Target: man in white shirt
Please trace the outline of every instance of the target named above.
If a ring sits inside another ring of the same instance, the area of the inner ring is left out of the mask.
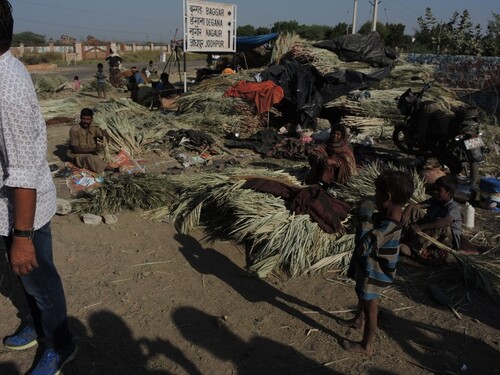
[[[31,374],[36,375],[58,374],[64,365],[75,357],[77,349],[69,329],[64,291],[60,277],[53,263],[50,221],[56,210],[56,192],[46,158],[47,148],[46,127],[30,76],[23,64],[12,55],[9,50],[12,39],[13,23],[11,4],[6,0],[0,0],[0,239],[6,246],[11,267],[14,273],[19,276],[24,289],[31,315],[14,334],[4,339],[4,344],[8,349],[19,350],[26,349],[40,342],[44,347],[44,351]]]

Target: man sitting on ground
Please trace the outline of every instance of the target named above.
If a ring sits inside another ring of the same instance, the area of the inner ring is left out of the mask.
[[[177,91],[176,87],[171,83],[169,81],[169,74],[164,72],[165,73],[161,73],[160,78],[160,82],[156,83],[155,90],[159,93],[161,97],[166,97],[171,95],[175,95]]]
[[[133,66],[131,69],[132,75],[130,76],[135,78],[135,82],[137,85],[141,84],[145,84],[145,82],[144,78],[141,73],[142,72],[139,72],[136,66]]]
[[[103,157],[98,153],[103,150],[103,146],[98,144],[98,140],[110,140],[106,131],[101,129],[97,125],[92,125],[93,115],[93,111],[89,108],[84,108],[81,111],[79,124],[72,127],[69,132],[70,140],[70,149],[68,155],[77,167],[87,169],[102,175],[105,170],[119,172],[119,168],[110,164],[106,164]]]

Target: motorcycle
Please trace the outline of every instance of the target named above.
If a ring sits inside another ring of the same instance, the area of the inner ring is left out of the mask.
[[[436,80],[428,81],[423,80],[423,85],[420,91],[415,93],[410,88],[397,99],[398,110],[405,116],[405,121],[396,125],[392,135],[393,143],[403,152],[411,155],[424,156],[435,156],[443,164],[447,166],[454,175],[463,175],[468,179],[468,183],[475,187],[479,181],[479,165],[485,161],[484,154],[487,150],[482,139],[482,135],[479,131],[478,111],[473,108],[460,108],[452,114],[448,114],[438,109],[432,101],[424,100],[424,95],[433,85]],[[412,77],[411,80],[420,80],[420,77]]]

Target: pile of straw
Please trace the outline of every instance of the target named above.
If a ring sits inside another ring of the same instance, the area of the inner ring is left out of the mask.
[[[136,157],[142,155],[150,145],[152,147],[157,147],[158,141],[164,139],[168,131],[179,128],[179,124],[173,117],[165,115],[160,112],[153,112],[149,111],[144,107],[127,99],[113,100],[99,103],[95,108],[94,122],[101,128],[106,130],[110,137],[111,142],[109,146],[111,150],[117,152],[124,148],[131,156]]]
[[[38,77],[34,83],[35,91],[37,94],[44,93],[53,93],[58,92],[70,85],[67,80],[64,76],[60,75],[45,75]]]
[[[204,80],[194,87],[191,92],[187,93],[175,101],[178,106],[177,120],[182,123],[184,128],[191,128],[209,132],[218,135],[224,135],[229,132],[238,132],[243,136],[252,134],[259,130],[266,124],[267,118],[266,116],[258,114],[254,104],[243,100],[239,98],[225,97],[223,95],[233,84],[240,80],[254,81],[253,76],[257,73],[251,69],[238,74],[232,75],[222,75]]]
[[[460,272],[462,278],[467,285],[480,290],[484,292],[493,299],[500,300],[500,259],[494,256],[490,256],[486,254],[482,255],[467,255],[456,251],[452,249],[423,232],[417,232],[423,239],[430,242],[437,247],[448,252],[456,259]]]
[[[64,99],[48,99],[39,101],[40,106],[44,119],[47,120],[58,117],[63,117],[76,118],[79,116],[80,108],[80,104],[76,98],[66,98]]]
[[[425,188],[425,183],[415,170],[397,166],[391,163],[380,163],[372,163],[364,165],[357,176],[352,177],[350,181],[345,185],[337,185],[336,190],[337,194],[337,198],[349,203],[354,204],[359,202],[369,197],[373,197],[375,194],[374,180],[385,170],[398,170],[410,173],[412,177],[415,189],[411,201],[414,202],[420,202],[426,199]]]
[[[179,202],[170,209],[161,208],[150,215],[159,221],[171,216],[180,232],[186,233],[198,225],[202,225],[210,238],[232,240],[240,244],[248,244],[253,261],[248,269],[263,277],[274,271],[284,271],[292,277],[305,273],[319,271],[327,268],[345,272],[354,244],[352,225],[349,221],[344,223],[348,234],[327,234],[307,215],[295,215],[286,208],[284,201],[271,195],[241,188],[247,177],[260,177],[273,178],[300,186],[295,177],[282,171],[275,172],[267,170],[238,168],[230,170],[223,174],[205,174],[194,176],[173,177],[174,184],[178,185]],[[374,164],[366,166],[360,175],[353,178],[349,186],[337,189],[338,196],[341,200],[356,203],[374,194],[373,180],[385,169],[404,170],[391,165]],[[414,199],[421,200],[425,193],[423,182],[416,173],[412,172],[416,187]]]
[[[84,192],[80,198],[75,204],[75,212],[82,213],[89,213],[101,215],[108,213],[114,214],[124,210],[149,210],[165,206],[169,206],[175,200],[174,187],[170,185],[169,179],[163,176],[148,174],[131,174],[113,178],[105,179],[99,187]]]
[[[327,267],[342,269],[346,266],[353,244],[353,235],[327,234],[307,215],[295,215],[289,212],[281,198],[247,189],[241,188],[248,177],[270,178],[298,186],[298,181],[289,174],[279,171],[275,172],[264,169],[238,169],[227,170],[224,174],[204,174],[193,176],[175,176],[171,178],[178,187],[179,199],[170,209],[162,208],[150,212],[149,216],[157,220],[162,220],[168,217],[174,221],[178,230],[185,234],[198,225],[203,226],[209,238],[229,240],[248,246],[252,262],[249,266],[249,271],[264,277],[273,271],[283,271],[293,277],[312,271],[318,271]]]

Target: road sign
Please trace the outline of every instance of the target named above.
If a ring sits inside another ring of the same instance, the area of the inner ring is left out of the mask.
[[[184,4],[184,51],[191,52],[223,52],[232,53],[236,52],[236,5],[195,0],[186,0]]]

